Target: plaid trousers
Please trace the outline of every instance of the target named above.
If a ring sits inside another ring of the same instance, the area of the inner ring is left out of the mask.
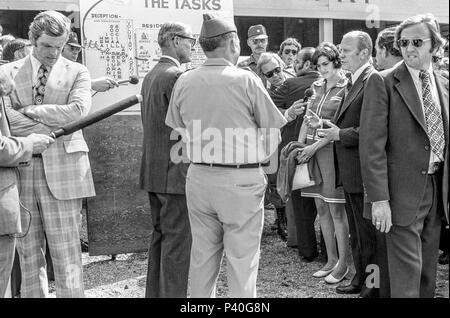
[[[16,239],[12,237],[8,236],[0,236],[0,298],[5,297],[6,290],[8,285],[13,265],[14,259],[15,245]]]
[[[54,267],[56,286],[56,295],[61,298],[84,297],[81,251],[79,236],[78,222],[82,204],[82,199],[68,200],[57,200],[51,193],[48,187],[41,158],[33,158],[30,166],[20,168],[20,186],[19,191],[22,204],[31,212],[31,220],[29,231],[25,237],[17,239],[17,246],[22,272],[21,297],[26,298],[48,297],[48,284],[46,268],[45,253],[46,248],[45,243],[47,239]],[[26,232],[30,219],[30,215],[21,207],[22,230]]]

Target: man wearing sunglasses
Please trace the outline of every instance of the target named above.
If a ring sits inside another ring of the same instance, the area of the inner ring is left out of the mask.
[[[242,61],[238,64],[238,67],[243,68],[248,68],[254,72],[260,77],[263,82],[265,87],[267,87],[267,80],[262,73],[258,73],[257,68],[258,61],[261,55],[266,52],[268,44],[268,37],[266,29],[262,24],[251,26],[248,30],[248,37],[247,44],[251,49],[252,53],[249,58]]]
[[[448,219],[449,120],[449,100],[448,81],[432,70],[432,57],[443,44],[437,20],[430,14],[410,17],[398,26],[395,33],[396,43],[402,54],[404,62],[395,67],[380,73],[375,72],[368,78],[361,117],[360,148],[362,175],[365,187],[365,202],[369,203],[367,212],[371,212],[371,219],[377,230],[386,234],[386,244],[391,294],[395,298],[432,298],[435,294],[439,239],[442,217]]]
[[[286,65],[284,72],[287,73],[289,77],[296,77],[296,74],[294,66],[297,63],[298,55],[301,49],[301,45],[296,39],[292,38],[288,38],[281,43],[279,52],[278,53],[281,58]]]

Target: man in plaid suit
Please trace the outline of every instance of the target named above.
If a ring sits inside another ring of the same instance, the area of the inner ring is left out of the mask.
[[[22,227],[32,220],[27,236],[18,240],[17,245],[22,272],[21,297],[47,297],[48,291],[45,256],[45,241],[47,240],[53,261],[56,283],[56,292],[58,297],[84,297],[82,267],[78,225],[83,197],[89,197],[95,195],[88,155],[88,148],[80,130],[71,135],[60,138],[40,156],[34,155],[30,166],[20,168],[20,177],[22,189],[20,197],[26,209],[22,209]],[[19,116],[9,117],[13,136],[33,132],[36,122],[44,124],[50,128],[56,128],[74,121],[86,115],[91,107],[90,78],[88,71],[84,66],[61,57],[61,52],[68,38],[70,30],[70,21],[60,13],[53,11],[46,11],[37,15],[30,26],[29,37],[33,47],[33,53],[24,59],[3,66],[4,71],[16,80],[16,89],[6,101],[9,107],[19,111]]]
[[[54,139],[44,135],[33,134],[25,138],[19,138],[11,137],[8,124],[8,120],[5,113],[3,103],[3,96],[9,94],[14,87],[13,80],[0,69],[0,298],[4,297],[13,265],[15,245],[16,241],[15,234],[22,232],[19,208],[19,196],[15,168],[20,165],[26,165],[31,159],[33,153],[35,154],[42,153]]]

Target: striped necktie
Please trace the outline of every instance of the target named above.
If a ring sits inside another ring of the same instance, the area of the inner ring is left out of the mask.
[[[430,141],[432,150],[439,158],[443,158],[443,154],[445,141],[442,115],[433,99],[431,92],[431,83],[430,74],[426,71],[420,71],[419,77],[422,82],[422,95],[425,117],[427,126],[428,134]]]
[[[34,104],[37,105],[42,105],[43,103],[45,91],[45,86],[47,82],[48,76],[48,72],[45,66],[41,65],[38,72],[37,82],[34,88],[34,96],[35,96],[34,100]]]

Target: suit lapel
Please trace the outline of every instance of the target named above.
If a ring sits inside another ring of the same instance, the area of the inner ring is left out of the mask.
[[[444,131],[446,143],[446,147],[450,146],[449,145],[449,93],[448,88],[446,89],[445,87],[447,83],[448,86],[448,81],[442,77],[435,74],[435,80],[440,101],[440,105],[441,107],[444,126]]]
[[[17,73],[14,79],[16,86],[16,96],[21,106],[28,106],[33,104],[33,92],[32,88],[34,83],[32,83],[33,79],[31,60],[29,56],[25,60],[23,64],[15,66]]]
[[[60,95],[54,90],[59,87],[60,87],[62,82],[67,76],[70,72],[70,66],[66,63],[64,59],[60,57],[53,67],[51,71],[45,87],[44,99],[43,104],[52,104],[56,103],[55,98]]]
[[[406,105],[414,117],[424,130],[427,133],[427,129],[423,112],[422,106],[422,102],[417,92],[416,87],[410,74],[404,62],[395,70],[395,77],[399,82],[395,86]]]
[[[363,71],[351,89],[346,95],[343,102],[342,106],[340,109],[339,114],[337,119],[339,119],[342,115],[355,99],[363,89],[364,88],[364,84],[366,80],[370,74],[372,70],[372,66],[369,66]]]

